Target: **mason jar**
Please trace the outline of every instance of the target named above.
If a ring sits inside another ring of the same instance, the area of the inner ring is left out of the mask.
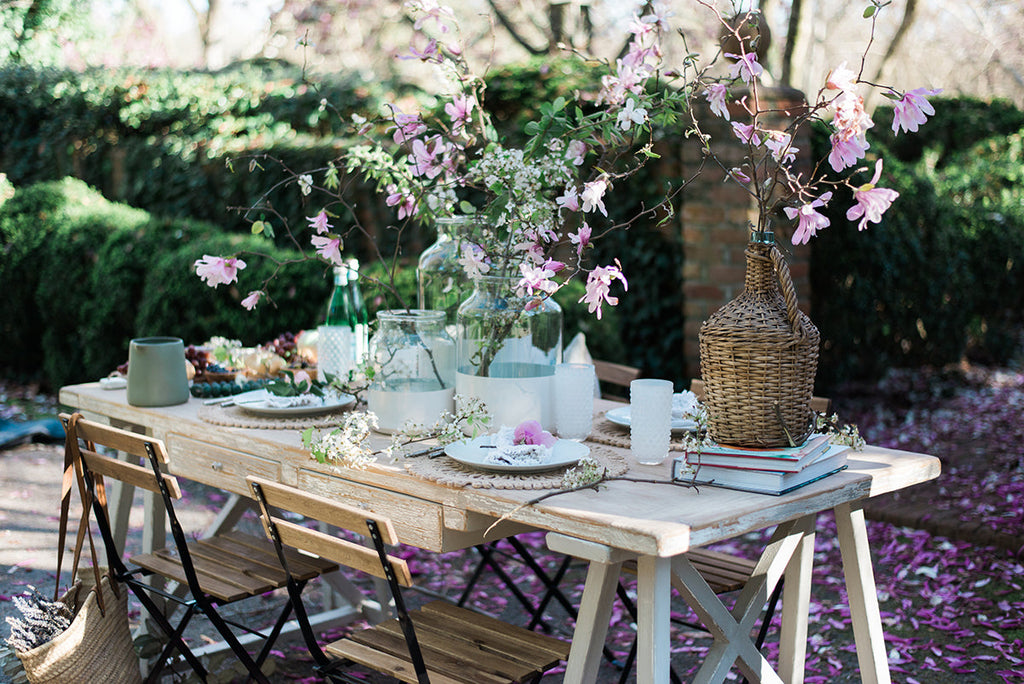
[[[483,276],[475,280],[473,293],[458,309],[456,340],[456,392],[461,396],[477,398],[484,402],[493,419],[490,427],[515,426],[525,420],[538,420],[546,430],[554,427],[552,394],[555,367],[562,359],[562,309],[549,295],[517,295],[518,277]]]
[[[383,310],[377,313],[377,329],[369,342],[369,357],[374,375],[368,390],[368,409],[377,415],[379,431],[387,433],[397,432],[412,425],[431,426],[446,411],[452,411],[455,388],[455,344],[446,330],[444,312],[428,310]]]

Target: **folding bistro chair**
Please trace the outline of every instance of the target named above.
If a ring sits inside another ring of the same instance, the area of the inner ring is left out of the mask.
[[[400,588],[413,584],[406,561],[389,555],[384,545],[399,543],[390,519],[285,485],[250,476],[247,480],[259,505],[263,527],[279,552],[280,563],[288,577],[287,587],[299,626],[318,673],[334,682],[360,682],[345,671],[354,663],[412,684],[451,684],[495,684],[503,682],[539,681],[544,672],[568,656],[569,644],[441,601],[433,601],[416,610],[407,610]],[[317,642],[301,599],[299,582],[293,579],[293,563],[284,551],[286,545],[328,558],[344,566],[387,580],[397,617],[321,647]],[[276,511],[286,511],[370,538],[372,548],[283,519]]]
[[[279,564],[277,551],[266,539],[234,532],[189,542],[175,515],[173,501],[182,495],[176,478],[160,470],[169,461],[163,442],[145,436],[89,421],[77,414],[61,414],[76,471],[84,483],[83,506],[92,506],[96,523],[104,542],[108,563],[116,580],[126,583],[168,640],[148,675],[147,682],[156,682],[177,650],[204,682],[208,674],[200,660],[185,643],[182,634],[196,613],[205,614],[255,681],[268,682],[260,669],[291,612],[292,601],[288,600],[268,635],[224,618],[216,610],[221,606],[283,587],[288,579]],[[175,546],[133,556],[124,563],[121,550],[116,548],[108,516],[105,477],[161,494]],[[313,577],[338,568],[334,563],[288,551],[293,562],[294,582],[300,588]],[[228,625],[263,638],[263,648],[254,660]],[[188,587],[188,596],[182,597],[150,585],[144,579],[156,575]],[[173,627],[160,606],[165,600],[185,608],[177,625]],[[144,465],[123,461],[97,452],[101,445],[143,460]]]

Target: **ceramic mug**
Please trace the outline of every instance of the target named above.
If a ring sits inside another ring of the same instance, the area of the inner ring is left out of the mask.
[[[169,337],[147,337],[132,339],[130,343],[127,385],[127,400],[130,405],[145,407],[169,406],[187,402],[190,396],[185,361],[183,341],[179,338]]]

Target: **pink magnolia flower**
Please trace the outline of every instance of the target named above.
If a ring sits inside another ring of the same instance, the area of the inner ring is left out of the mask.
[[[235,257],[226,258],[204,255],[202,259],[194,261],[194,265],[197,275],[209,286],[214,288],[221,284],[229,284],[237,280],[237,272],[247,267],[245,262]]]
[[[587,146],[583,141],[577,140],[572,140],[567,144],[565,157],[572,161],[573,165],[578,166],[583,165],[587,151]]]
[[[323,234],[333,227],[328,221],[328,217],[325,211],[321,210],[315,217],[306,217],[310,224],[310,227],[314,229],[319,234]]]
[[[749,184],[751,180],[750,176],[739,167],[734,167],[729,170],[729,175],[741,183],[745,184]]]
[[[565,263],[550,258],[544,263],[543,268],[551,271],[554,273],[558,273],[566,267]]]
[[[474,97],[460,94],[454,97],[452,102],[447,103],[444,108],[446,112],[452,120],[452,131],[457,134],[463,130],[470,117],[471,112],[476,103]]]
[[[834,100],[835,115],[832,124],[839,135],[844,138],[849,138],[862,136],[866,130],[874,125],[870,117],[865,111],[863,98],[851,92],[844,92]]]
[[[548,294],[552,294],[559,289],[558,284],[550,279],[555,275],[555,271],[542,266],[538,267],[527,264],[520,264],[520,270],[522,277],[518,283],[518,288],[525,289],[531,296],[536,290]]]
[[[414,24],[414,29],[419,31],[428,19],[433,19],[437,22],[439,30],[443,33],[449,33],[450,27],[442,18],[442,14],[447,18],[454,20],[454,12],[449,6],[441,5],[435,0],[413,0],[407,3],[408,8],[422,11],[424,14],[417,19]]]
[[[580,207],[576,188],[571,185],[567,185],[564,194],[556,198],[556,202],[559,207],[567,209],[574,212],[579,211]]]
[[[925,97],[940,94],[942,89],[933,89],[917,88],[906,93],[894,106],[894,114],[892,128],[894,134],[898,134],[900,128],[907,132],[916,132],[921,124],[927,122],[927,117],[935,114],[935,110]]]
[[[576,233],[569,235],[570,242],[577,246],[576,252],[578,257],[582,257],[582,252],[590,243],[592,232],[591,228],[585,221],[580,227]]]
[[[765,140],[765,146],[771,151],[773,159],[777,162],[783,164],[791,164],[796,158],[799,149],[791,145],[792,139],[790,134],[777,131],[768,131]]]
[[[414,44],[410,44],[409,49],[412,56],[426,62],[441,64],[443,59],[438,48],[438,43],[436,39],[430,39],[425,47],[421,52]]]
[[[817,231],[830,225],[830,219],[817,212],[817,208],[826,205],[831,200],[832,192],[828,190],[818,198],[797,208],[785,207],[784,211],[790,220],[799,216],[798,226],[792,237],[792,245],[806,244],[811,237],[815,236]]]
[[[398,206],[397,214],[399,221],[411,216],[416,212],[417,202],[415,196],[409,193],[402,193],[394,183],[387,186],[387,193],[386,202],[387,206]]]
[[[640,107],[636,107],[636,99],[630,98],[622,109],[618,112],[617,119],[617,126],[624,131],[628,131],[634,125],[642,125],[647,119],[647,113],[646,109]]]
[[[717,84],[712,84],[705,90],[704,94],[710,106],[712,112],[726,120],[730,120],[730,116],[726,100],[728,91],[728,85],[715,83]]]
[[[749,83],[763,73],[763,68],[757,61],[756,54],[745,52],[742,54],[724,53],[724,56],[735,60],[730,67],[730,76],[732,79],[741,78],[744,83]]]
[[[622,282],[624,290],[628,290],[628,283],[621,269],[621,265],[616,258],[615,264],[596,268],[588,275],[585,294],[578,302],[587,302],[589,313],[595,313],[599,321],[602,316],[602,307],[604,303],[614,306],[618,304],[618,298],[609,295],[610,287],[613,280],[618,280]]]
[[[476,279],[490,271],[490,265],[487,261],[486,256],[482,248],[475,244],[465,242],[462,246],[462,256],[457,260],[470,278]]]
[[[582,211],[588,213],[598,209],[603,215],[607,217],[607,212],[603,202],[603,196],[608,188],[608,181],[602,176],[596,180],[584,183],[584,189],[581,195],[581,199],[583,200]]]
[[[534,420],[528,420],[523,422],[515,428],[514,435],[514,443],[518,445],[540,445],[546,447],[551,447],[558,441],[551,433],[544,430],[538,421]]]
[[[412,152],[408,157],[412,167],[411,171],[414,176],[425,176],[429,179],[434,179],[442,172],[442,165],[437,163],[436,158],[439,151],[436,139],[432,140],[430,146],[421,139],[417,139],[412,141]]]
[[[856,204],[847,211],[847,219],[851,221],[861,217],[857,230],[862,231],[866,229],[868,223],[879,223],[883,214],[891,205],[894,200],[899,196],[898,192],[891,189],[875,187],[882,170],[882,159],[878,159],[875,166],[875,172],[870,182],[854,190],[854,197]]]
[[[858,136],[845,139],[835,132],[830,138],[832,146],[828,159],[831,166],[837,172],[856,164],[857,160],[864,157],[869,146],[865,136]]]
[[[315,235],[311,237],[311,242],[320,256],[338,266],[344,265],[341,253],[341,238],[338,237],[322,236]]]
[[[735,134],[741,141],[755,145],[760,145],[761,141],[756,132],[753,124],[744,124],[737,122],[732,122],[731,125]]]
[[[640,21],[653,26],[663,31],[668,31],[670,28],[668,21],[674,14],[665,3],[656,2],[651,4],[651,13],[643,16]]]
[[[247,310],[252,311],[256,306],[264,293],[261,291],[252,291],[242,300],[241,305]]]
[[[426,125],[422,120],[420,114],[404,114],[396,107],[392,106],[393,112],[393,119],[395,123],[395,127],[388,128],[388,131],[394,130],[393,139],[398,146],[412,140],[428,130]]]
[[[839,90],[844,92],[848,92],[854,90],[857,78],[857,74],[846,67],[846,63],[844,60],[840,65],[830,72],[826,80],[826,88],[832,90]]]

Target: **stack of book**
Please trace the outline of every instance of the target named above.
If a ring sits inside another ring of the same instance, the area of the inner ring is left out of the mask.
[[[718,444],[702,447],[699,452],[689,452],[675,459],[673,477],[680,480],[691,480],[691,468],[697,468],[696,483],[713,485],[746,491],[778,495],[787,493],[844,469],[849,447],[830,444],[827,435],[813,434],[801,446],[789,448],[744,448]]]

